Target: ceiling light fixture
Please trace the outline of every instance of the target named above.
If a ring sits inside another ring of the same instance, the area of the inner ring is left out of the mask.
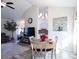
[[[38,16],[39,19],[42,15],[42,14],[41,12]]]

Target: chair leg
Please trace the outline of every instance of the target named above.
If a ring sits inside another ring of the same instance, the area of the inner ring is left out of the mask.
[[[46,58],[46,55],[44,55],[44,59]]]
[[[51,59],[53,59],[53,49],[51,52]]]
[[[34,57],[35,56],[31,55],[31,59],[34,59]]]
[[[56,59],[56,49],[54,52],[55,59]]]
[[[56,59],[56,52],[55,54],[55,59]]]
[[[34,57],[34,59],[37,59],[37,54],[35,54]]]

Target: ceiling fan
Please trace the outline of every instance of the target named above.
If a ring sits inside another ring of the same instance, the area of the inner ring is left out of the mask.
[[[14,7],[10,6],[11,4],[12,6],[13,2],[5,2],[1,1],[1,8],[6,7],[6,6],[12,9],[16,9]]]

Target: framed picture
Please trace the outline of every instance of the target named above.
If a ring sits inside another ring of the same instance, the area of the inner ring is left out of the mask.
[[[59,18],[54,18],[53,21],[53,31],[67,31],[67,17],[57,17]]]

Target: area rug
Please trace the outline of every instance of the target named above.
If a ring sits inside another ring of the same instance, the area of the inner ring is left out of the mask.
[[[17,54],[11,57],[10,59],[31,59],[31,50],[28,50],[20,54]]]

